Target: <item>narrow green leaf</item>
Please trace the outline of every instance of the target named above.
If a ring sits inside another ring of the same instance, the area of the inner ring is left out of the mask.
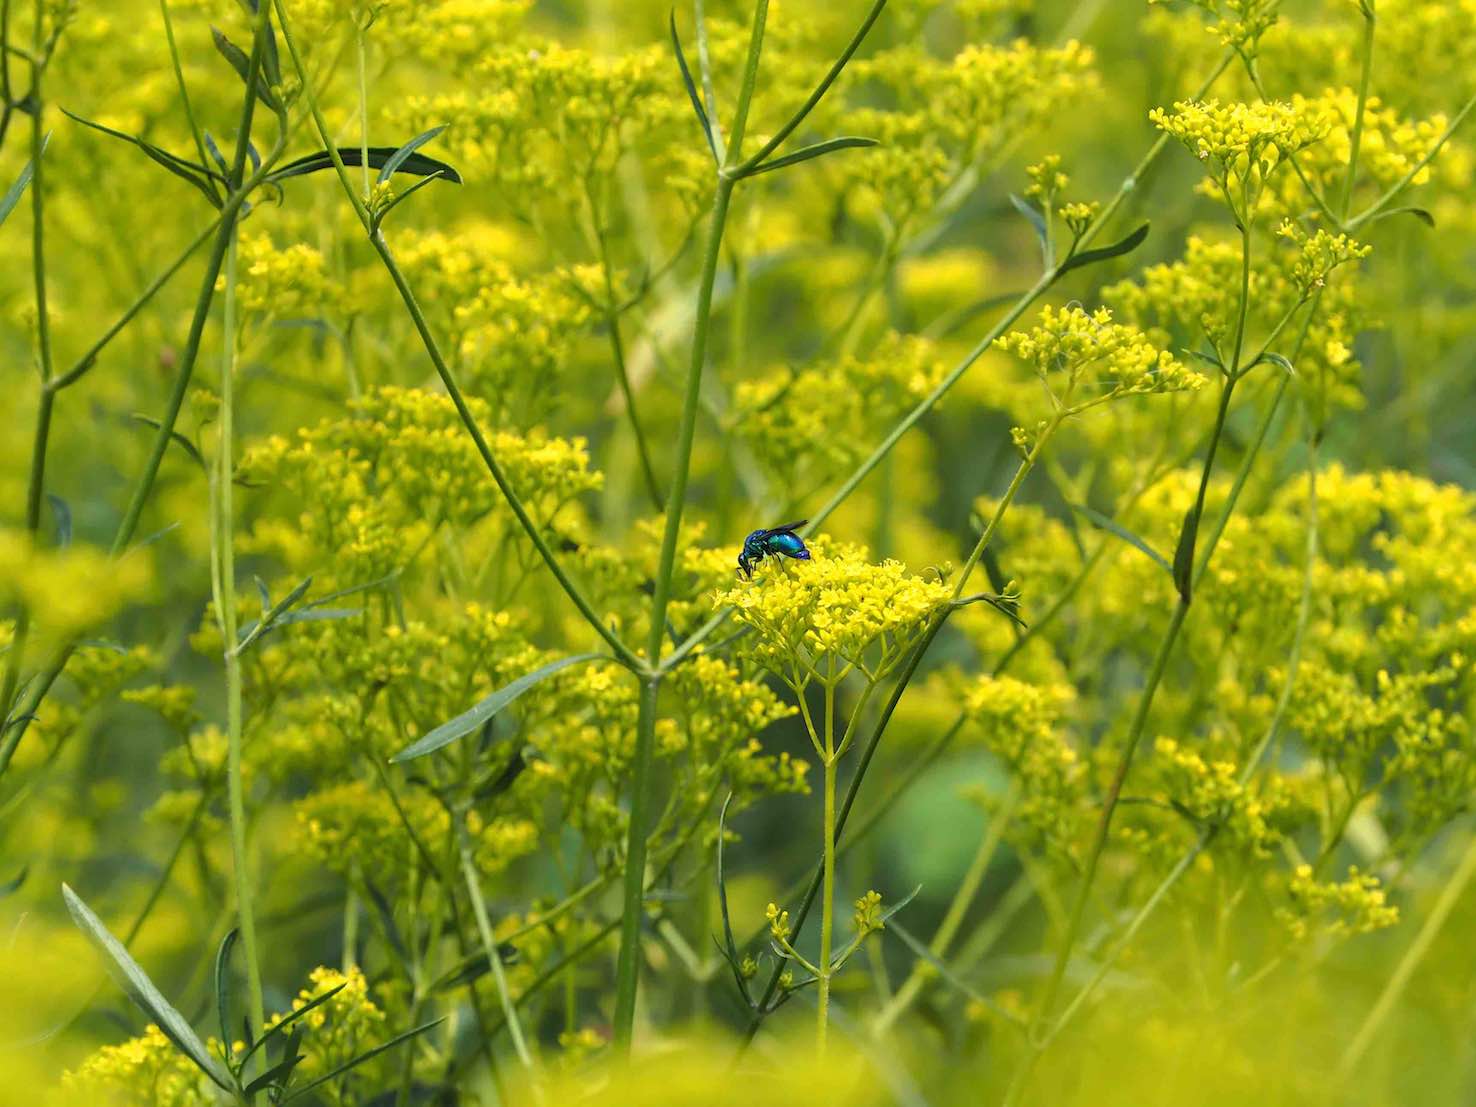
[[[900,924],[895,924],[888,928],[888,932],[895,935],[916,956],[938,971],[942,979],[968,998],[979,1003],[1017,1027],[1025,1027],[1025,1021],[1018,1015],[1004,1008],[959,977],[947,964],[933,954],[925,944]]]
[[[216,164],[222,175],[229,175],[229,164],[212,136],[208,131],[203,131],[202,136],[207,152]]]
[[[421,178],[398,194],[386,205],[375,213],[373,224],[377,227],[383,223],[389,213],[406,201],[409,197],[435,180],[442,179],[440,174],[433,174]]]
[[[251,1041],[249,1023],[246,1027],[247,1048],[242,1055],[240,1061],[243,1065],[252,1055],[273,1039],[283,1034],[298,1021],[314,1010],[326,1003],[346,987],[347,982],[329,989],[286,1015],[278,1022],[266,1030],[258,1040]]]
[[[1278,353],[1268,351],[1260,355],[1251,367],[1262,362],[1268,362],[1276,365],[1280,368],[1290,377],[1295,379],[1298,375],[1292,362],[1284,356]]]
[[[333,160],[328,151],[323,150],[292,161],[268,174],[265,180],[274,183],[290,178],[333,169]],[[460,174],[448,164],[419,153],[412,153],[398,165],[398,171],[423,176],[428,175],[457,184],[463,183]],[[369,147],[368,152],[368,163],[371,168],[380,168],[399,151],[400,147]],[[348,167],[359,167],[363,162],[363,150],[359,147],[344,147],[337,150],[343,164]]]
[[[723,942],[720,947],[733,972],[735,981],[747,1005],[752,1009],[756,1006],[741,970],[741,959],[731,924],[725,877],[724,856],[725,819],[733,795],[730,791],[721,807],[716,845],[716,877],[723,931]]]
[[[741,176],[750,177],[788,167],[840,149],[873,147],[879,145],[878,140],[859,136],[842,136],[804,147],[790,154],[767,161],[754,167]]]
[[[446,1020],[442,1017],[402,1033],[382,1044],[364,1053],[316,1079],[294,1090],[280,1101],[284,1104],[293,1102],[320,1086],[338,1078],[354,1068],[393,1048],[413,1038],[434,1028]]]
[[[1189,507],[1182,525],[1172,565],[1172,574],[1177,590],[1185,605],[1191,601],[1194,556],[1199,522],[1199,512],[1197,503]]]
[[[277,87],[282,84],[282,77],[279,51],[269,13],[264,27],[265,33],[262,58],[262,66],[270,86]],[[252,25],[255,26],[255,18],[259,12],[258,0],[246,0],[252,20]]]
[[[29,160],[23,168],[15,181],[0,199],[0,224],[2,224],[19,202],[34,173],[34,163]],[[43,156],[50,137],[50,132],[43,138],[42,149]]]
[[[484,782],[475,786],[472,793],[474,798],[480,801],[487,801],[508,791],[524,772],[532,759],[529,755],[532,747],[528,746],[516,750],[505,767]]]
[[[1011,192],[1009,199],[1011,203],[1030,223],[1035,232],[1044,256],[1048,245],[1048,230],[1044,214],[1040,210],[1023,198]]]
[[[209,1052],[188,1022],[164,997],[123,946],[67,884],[63,884],[62,889],[67,908],[76,924],[102,954],[111,975],[177,1048],[223,1090],[231,1090],[229,1075]]]
[[[1379,220],[1398,215],[1408,215],[1418,219],[1431,229],[1435,229],[1436,221],[1433,215],[1426,209],[1410,206],[1387,209],[1381,213],[1375,218]]]
[[[218,199],[208,183],[210,178],[217,178],[224,182],[224,177],[214,171],[173,154],[140,138],[88,120],[62,108],[63,113],[76,122],[105,134],[134,144],[153,160],[171,173],[194,186],[216,207],[220,206]]]
[[[391,758],[391,763],[402,763],[436,751],[480,727],[495,714],[504,709],[532,687],[556,673],[572,665],[607,659],[604,654],[588,653],[562,658],[550,663],[513,681],[489,695],[467,711],[433,730]]]
[[[29,866],[25,864],[14,878],[0,885],[0,899],[3,899],[17,892],[22,886],[27,878],[29,871]]]
[[[1085,505],[1069,504],[1071,508],[1081,514],[1095,527],[1115,535],[1143,553],[1159,565],[1172,576],[1174,571],[1169,561],[1139,536],[1109,517]]]
[[[46,493],[46,497],[55,518],[56,528],[56,542],[59,548],[66,548],[71,544],[72,536],[72,513],[66,500],[52,493]]]
[[[384,163],[380,168],[377,180],[382,183],[388,180],[415,151],[438,136],[445,130],[447,125],[442,124],[419,134],[398,148]]]
[[[708,119],[712,127],[712,137],[716,145],[717,159],[720,165],[726,153],[720,122],[718,118],[711,63],[709,41],[703,0],[694,0],[694,24],[698,47],[698,60],[704,100]]]
[[[171,431],[170,436],[172,441],[182,449],[204,470],[208,472],[208,468],[204,458],[194,443],[183,434],[177,431]],[[131,414],[132,419],[156,430],[161,429],[162,423],[158,420],[148,415],[136,412]]]
[[[949,605],[953,608],[959,608],[982,602],[1003,614],[1021,629],[1028,629],[1028,624],[1018,615],[1018,606],[1014,601],[1005,599],[1000,595],[989,593],[980,593],[960,598]]]
[[[1108,246],[1084,251],[1073,254],[1066,259],[1057,270],[1056,280],[1073,270],[1124,255],[1134,250],[1146,240],[1149,232],[1149,223],[1144,223],[1122,240]]]
[[[270,1068],[245,1087],[244,1091],[248,1099],[275,1084],[285,1085],[303,1057],[292,1050],[283,1060]]]
[[[721,161],[710,120],[698,92],[682,48],[675,21],[674,8],[670,14],[669,25],[671,38],[676,58],[688,96],[702,128],[715,163]]]
[[[218,51],[229,63],[244,83],[250,79],[250,60],[248,54],[236,46],[217,28],[212,25],[211,30],[214,43]],[[270,110],[278,114],[282,109],[281,102],[269,86],[265,72],[259,71],[256,77],[255,90],[258,99]]]
[[[906,907],[919,895],[923,887],[919,883],[908,895],[884,912],[880,917],[880,921],[883,925]]]
[[[214,973],[217,1010],[222,1042],[228,1050],[231,1039],[229,1016],[230,982],[230,959],[232,951],[240,935],[239,928],[232,928],[223,938],[217,950]]]

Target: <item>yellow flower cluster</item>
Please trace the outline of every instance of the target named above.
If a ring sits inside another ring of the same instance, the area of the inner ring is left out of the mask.
[[[1029,330],[1012,332],[1001,339],[998,345],[1030,364],[1051,395],[1056,414],[1069,415],[1122,395],[1196,390],[1206,382],[1202,375],[1178,362],[1168,351],[1157,348],[1138,328],[1114,322],[1110,310],[1102,307],[1091,313],[1074,304],[1060,309],[1048,305],[1042,309],[1037,326]],[[1080,397],[1076,390],[1083,384],[1093,391]]]
[[[1045,845],[1053,854],[1068,855],[1080,826],[1087,779],[1086,765],[1065,733],[1064,717],[1075,701],[1075,692],[1067,683],[1036,684],[1005,676],[984,676],[966,686],[963,699],[964,712],[983,746],[1002,761],[1021,786],[1021,798],[1012,817],[1013,834],[1019,841]]]
[[[1266,807],[1262,799],[1240,783],[1238,766],[1232,761],[1206,757],[1170,738],[1160,736],[1155,743],[1158,774],[1168,799],[1179,812],[1195,819],[1202,826],[1211,824],[1218,828],[1217,845],[1226,839],[1260,857],[1268,857],[1277,837],[1268,823]]]
[[[406,565],[416,550],[442,522],[467,528],[493,513],[508,521],[505,503],[447,396],[416,389],[382,388],[349,403],[349,414],[297,432],[295,441],[276,435],[245,450],[239,472],[248,480],[271,485],[311,508],[286,517],[264,519],[253,531],[248,548],[278,553],[291,568],[317,572],[329,561],[337,578],[351,584],[372,581]],[[573,499],[600,486],[601,475],[590,470],[584,441],[502,431],[488,435],[490,446],[533,518],[547,525]],[[473,399],[471,406],[478,420],[488,420],[488,408]]]
[[[1294,938],[1301,940],[1325,934],[1343,937],[1366,933],[1396,925],[1399,920],[1398,908],[1387,903],[1385,893],[1377,877],[1360,872],[1356,866],[1349,867],[1347,880],[1339,882],[1324,882],[1317,880],[1310,865],[1304,864],[1297,866],[1285,888],[1292,905],[1278,909],[1278,914]]]
[[[119,559],[110,558],[101,550],[77,543],[62,549],[40,547],[25,531],[0,527],[0,605],[20,605],[30,612],[32,624],[47,635],[62,640],[105,624],[127,604],[145,597],[153,583],[152,569],[146,557],[135,554]]]
[[[745,648],[751,656],[799,690],[812,680],[831,685],[857,670],[871,681],[880,680],[944,609],[951,598],[951,589],[940,579],[930,580],[909,575],[901,563],[889,560],[875,565],[860,547],[814,543],[812,559],[759,569],[752,578],[715,597],[719,605],[731,606],[738,621],[756,630],[756,637]]]
[[[896,98],[896,110],[857,107],[844,116],[845,130],[878,138],[884,147],[842,164],[841,172],[865,188],[871,205],[895,231],[934,206],[950,184],[967,171],[985,169],[1009,144],[1094,85],[1092,50],[1075,42],[1047,49],[1021,39],[1007,45],[969,44],[945,62],[914,45],[893,47],[852,66],[851,82],[861,86],[879,82]]]
[[[861,460],[883,431],[934,387],[946,369],[935,346],[924,338],[890,333],[864,356],[848,356],[813,363],[797,370],[787,367],[739,384],[734,395],[734,430],[766,471],[777,490],[826,483]]]
[[[237,299],[241,312],[269,318],[339,317],[345,308],[345,295],[337,281],[328,274],[326,259],[320,250],[305,243],[296,243],[283,247],[277,246],[270,235],[246,233],[241,236],[238,247]],[[224,276],[217,281],[217,291],[224,288]]]
[[[100,1050],[64,1076],[61,1085],[61,1102],[78,1106],[104,1104],[114,1107],[209,1107],[218,1102],[215,1086],[164,1034],[157,1026],[149,1025],[141,1036]]]
[[[1236,102],[1224,105],[1214,100],[1176,102],[1171,112],[1158,107],[1149,112],[1150,120],[1204,162],[1212,190],[1229,204],[1238,221],[1247,223],[1253,218],[1265,187],[1277,168],[1290,155],[1294,155],[1320,140],[1330,127],[1329,121],[1317,106],[1304,102]]]

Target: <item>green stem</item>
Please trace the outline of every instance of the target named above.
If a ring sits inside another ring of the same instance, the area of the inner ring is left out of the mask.
[[[461,865],[478,930],[494,979],[507,1028],[520,1062],[527,1069],[532,1070],[532,1059],[525,1040],[520,1020],[510,994],[504,969],[474,863],[470,843],[464,825],[458,829],[461,838],[460,851]]]
[[[655,580],[645,664],[658,667],[666,626],[666,612],[671,594],[682,513],[684,507],[710,329],[713,293],[727,218],[736,179],[725,165],[718,175],[700,276],[694,319],[693,342],[666,510],[665,528]],[[620,1053],[629,1052],[639,980],[639,951],[646,845],[646,823],[653,762],[659,673],[643,678],[630,789],[630,808],[623,893],[621,941],[617,962],[614,1037]],[[741,90],[737,102],[728,151],[730,163],[740,155],[762,47],[768,0],[757,0]]]
[[[1337,1073],[1345,1080],[1351,1075],[1436,939],[1476,872],[1476,837],[1472,838],[1455,872],[1442,890],[1438,900],[1382,990],[1378,998],[1340,1059]]]
[[[935,958],[940,960],[945,956],[981,886],[1000,843],[1005,829],[1022,794],[1022,787],[1018,777],[1013,780],[998,810],[994,812],[969,867],[963,877],[928,948]],[[906,981],[876,1019],[873,1029],[876,1034],[884,1034],[911,1005],[921,991],[929,975],[927,963],[919,959],[915,963]]]
[[[1350,155],[1344,181],[1341,202],[1342,218],[1346,220],[1350,210],[1355,183],[1366,116],[1366,108],[1369,92],[1376,22],[1372,5],[1373,0],[1368,0],[1363,7],[1364,29],[1362,48],[1362,62],[1355,117],[1350,140]]]
[[[836,811],[836,777],[837,759],[832,756],[824,761],[824,801],[822,859],[821,924],[817,992],[817,1050],[822,1055],[826,1052],[829,1014],[836,858],[835,839]],[[827,701],[833,700],[833,688],[827,688]],[[827,715],[833,709],[827,702]],[[827,742],[829,738],[829,721],[827,721]]]
[[[927,415],[964,374],[1054,282],[1060,273],[1057,268],[1048,271],[1029,289],[1021,295],[972,350],[894,427],[821,508],[812,514],[805,535],[812,534],[866,478],[908,431]],[[1166,147],[1169,137],[1165,134],[1158,137],[1078,241],[1078,253],[1091,244]],[[714,615],[680,644],[661,666],[663,671],[670,669],[686,658],[730,617],[727,610]],[[1235,55],[1227,48],[1212,72],[1190,98],[1201,98],[1230,65]]]
[[[642,682],[639,703],[626,854],[623,882],[620,948],[617,957],[614,1021],[617,1047],[628,1052],[632,1032],[639,979],[640,935],[644,909],[646,842],[645,828],[648,821],[649,788],[647,779],[654,754],[654,737],[659,679],[650,677]]]
[[[207,155],[202,132],[195,115],[183,72],[181,59],[177,46],[168,0],[159,0],[159,4],[172,66],[185,115],[188,122],[200,165],[209,167],[213,162]],[[213,194],[215,190],[214,179],[207,176],[205,181]]]
[[[247,838],[247,818],[242,767],[243,727],[242,677],[236,605],[233,522],[234,373],[236,338],[236,247],[233,239],[226,250],[223,302],[220,434],[219,454],[213,485],[212,536],[216,563],[215,582],[217,616],[223,637],[227,720],[227,787],[238,921],[248,982],[249,1007],[254,1031],[259,1034],[266,1025]]]
[[[560,585],[582,615],[623,665],[640,674],[646,669],[640,658],[607,626],[583,592],[563,568],[542,531],[529,514],[483,434],[407,280],[364,203],[355,190],[323,116],[281,0],[274,0],[280,31],[296,69],[318,134],[329,154],[339,180],[384,267],[393,282],[442,383],[481,458],[519,524]]]
[[[137,296],[133,302],[74,363],[67,371],[54,377],[47,386],[50,392],[58,392],[76,383],[94,367],[101,352],[143,310],[194,254],[221,227],[221,219],[217,218],[213,223],[202,229],[177,257]]]

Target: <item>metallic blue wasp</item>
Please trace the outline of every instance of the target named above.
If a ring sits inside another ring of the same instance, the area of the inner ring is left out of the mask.
[[[781,556],[799,560],[811,560],[811,555],[802,538],[793,532],[807,523],[806,519],[772,528],[756,530],[747,536],[738,558],[738,570],[747,579],[751,579],[753,570],[766,556]]]

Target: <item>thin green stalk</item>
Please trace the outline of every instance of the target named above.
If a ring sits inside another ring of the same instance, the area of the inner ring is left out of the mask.
[[[247,838],[247,820],[242,769],[243,723],[242,678],[236,605],[233,520],[234,380],[236,341],[236,246],[233,237],[226,250],[223,299],[221,391],[219,456],[212,482],[212,541],[215,564],[215,604],[223,638],[227,720],[227,788],[238,922],[248,983],[249,1011],[256,1034],[266,1025]]]
[[[614,1017],[617,1046],[628,1052],[633,1025],[639,978],[640,936],[644,905],[648,789],[642,766],[648,775],[653,754],[659,678],[647,678],[641,685],[634,756],[635,772],[633,776],[622,895],[621,938],[617,959],[616,978],[617,986]]]
[[[524,1036],[520,1020],[510,994],[502,961],[498,951],[498,944],[492,929],[466,830],[463,826],[458,829],[461,837],[460,861],[479,934],[493,975],[504,1017],[516,1053],[523,1067],[531,1071],[533,1064]]]
[[[1458,866],[1441,892],[1440,896],[1382,990],[1373,1007],[1346,1048],[1339,1062],[1338,1074],[1341,1079],[1349,1078],[1404,991],[1413,975],[1428,954],[1433,944],[1476,872],[1476,837],[1473,837]]]
[[[826,733],[827,755],[823,764],[824,811],[823,815],[821,921],[817,992],[817,1050],[823,1055],[827,1047],[830,987],[831,982],[836,853],[835,844],[837,759],[834,755],[833,742],[834,686],[829,684],[826,689]]]
[[[1472,95],[1461,107],[1445,130],[1426,153],[1401,178],[1360,214],[1345,222],[1348,232],[1354,231],[1367,222],[1378,217],[1425,169],[1434,159],[1476,106],[1476,95]]]
[[[620,314],[612,310],[607,317],[613,359],[616,367],[617,377],[634,437],[647,489],[653,504],[659,509],[664,501],[658,479],[655,473],[645,432],[638,414],[634,394],[629,375],[622,336]]]
[[[940,960],[946,955],[980,889],[1003,836],[1004,831],[1022,794],[1021,782],[1014,778],[999,808],[991,817],[974,856],[959,885],[928,947],[933,956]],[[877,1017],[873,1025],[873,1033],[884,1034],[911,1005],[920,993],[929,976],[927,963],[919,959],[915,963],[906,981]]]
[[[368,155],[369,139],[367,66],[365,38],[365,29],[357,16],[354,20],[358,87],[360,126],[360,162],[362,170],[363,194],[366,200],[371,196],[372,190],[371,168]]]
[[[1373,6],[1374,0],[1362,0],[1361,6],[1364,22],[1361,75],[1357,96],[1356,112],[1350,139],[1350,154],[1341,197],[1341,213],[1345,221],[1350,210],[1355,183],[1366,116],[1366,109],[1369,93],[1376,22]]]
[[[76,383],[94,367],[100,354],[122,330],[126,328],[212,235],[217,233],[221,225],[221,218],[217,217],[211,224],[201,230],[176,258],[139,294],[132,303],[74,363],[69,369],[52,378],[47,387],[51,392],[58,392]]]
[[[1054,282],[1060,272],[1054,269],[1043,274],[1039,280],[1021,295],[989,331],[909,413],[888,433],[877,447],[848,477],[824,505],[812,514],[805,534],[812,534],[844,502],[911,428],[927,415],[964,374],[1019,318]],[[1167,146],[1168,135],[1158,137],[1079,240],[1078,250],[1088,248]],[[729,612],[725,611],[714,615],[682,642],[660,667],[664,672],[682,662],[729,618]],[[1190,98],[1201,99],[1230,65],[1235,55],[1227,48],[1212,72]]]
[[[396,288],[440,380],[492,478],[523,531],[582,616],[611,649],[617,660],[636,673],[644,672],[645,664],[605,623],[559,561],[539,526],[534,522],[484,436],[406,278],[361,197],[357,193],[332,138],[289,23],[282,0],[273,0],[283,41],[291,57],[319,137],[327,150],[341,185],[354,208],[374,248]]]
[[[183,72],[181,58],[177,46],[168,0],[158,0],[172,67],[183,108],[197,152],[198,163],[203,166],[210,166],[213,162],[207,155],[202,132],[195,115]],[[206,183],[211,192],[215,194],[215,181],[207,176]]]
[[[38,0],[35,12],[32,94],[37,105],[32,112],[31,142],[32,272],[37,319],[36,328],[41,389],[39,398],[26,502],[26,530],[33,538],[38,531],[44,488],[46,457],[53,411],[53,397],[48,387],[52,376],[52,361],[45,256],[45,170],[42,155],[44,143],[41,91],[47,60],[42,53],[42,3]],[[0,724],[9,725],[11,705],[17,691],[30,625],[30,612],[22,605],[15,620],[4,676],[0,683]]]
[[[674,470],[667,498],[665,528],[655,580],[645,663],[658,666],[666,630],[666,613],[671,593],[682,512],[684,507],[711,322],[712,300],[724,231],[736,179],[725,165],[718,175],[698,287],[691,356],[674,458]],[[617,960],[614,1035],[618,1050],[629,1053],[639,979],[639,950],[646,844],[646,826],[657,711],[658,674],[644,677],[630,787],[630,808],[623,893],[621,944]],[[757,0],[741,88],[737,102],[728,150],[730,164],[740,156],[762,48],[768,0]]]

